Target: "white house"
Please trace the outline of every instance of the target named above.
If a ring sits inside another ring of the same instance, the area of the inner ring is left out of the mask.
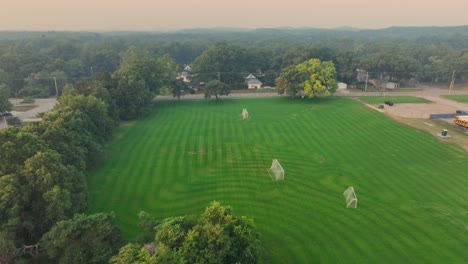
[[[388,89],[395,89],[399,88],[399,84],[391,82],[387,82],[385,85],[385,88]]]
[[[191,72],[192,70],[191,66],[188,64],[184,66],[184,71]]]
[[[337,89],[340,90],[342,90],[347,89],[347,84],[342,82],[339,82],[338,85]]]
[[[256,89],[261,88],[262,84],[262,82],[257,79],[254,75],[250,74],[245,78],[245,80],[248,86],[248,89]]]

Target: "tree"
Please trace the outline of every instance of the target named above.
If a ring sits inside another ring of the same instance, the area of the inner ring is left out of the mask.
[[[152,103],[155,96],[161,92],[176,77],[176,66],[173,60],[168,56],[163,56],[159,58],[150,58],[147,51],[141,51],[133,47],[122,54],[122,66],[114,73],[113,78],[116,85],[109,92],[111,96],[115,101],[119,114],[120,119],[127,120],[140,117],[150,112]]]
[[[183,95],[183,93],[189,91],[189,87],[187,85],[183,80],[179,79],[176,79],[172,81],[171,85],[173,97],[177,97],[180,100],[181,95]]]
[[[228,95],[230,92],[230,87],[224,83],[220,81],[216,80],[211,80],[213,81],[209,81],[206,85],[205,92],[205,99],[210,98],[212,97],[210,96],[215,96],[216,100],[218,100],[218,97],[222,95]]]
[[[196,226],[190,230],[182,246],[182,251],[185,258],[189,263],[256,263],[257,257],[259,238],[254,226],[252,220],[244,217],[236,217],[232,215],[232,209],[229,207],[221,206],[219,202],[213,201],[205,210]]]
[[[107,263],[112,255],[116,253],[121,244],[120,233],[114,222],[115,218],[114,213],[105,214],[105,212],[91,215],[77,214],[71,219],[63,221],[57,222],[54,227],[42,237],[40,243],[50,257],[60,261],[60,263],[69,263],[74,264],[83,263]]]
[[[257,70],[248,67],[251,64],[244,48],[236,46],[222,43],[218,43],[208,49],[195,60],[193,66],[193,71],[198,81],[207,82],[216,78],[217,78],[219,73],[220,81],[229,85],[243,82],[243,72]]]
[[[336,89],[336,71],[333,62],[329,61],[322,62],[318,59],[311,59],[299,64],[291,66],[283,70],[279,77],[276,79],[276,83],[279,93],[286,93],[294,97],[297,93],[297,92],[302,90],[310,98],[315,98],[327,96],[334,92]]]
[[[232,209],[227,206],[221,206],[219,202],[212,202],[205,210],[200,219],[196,220],[189,217],[176,217],[164,219],[155,228],[154,242],[146,242],[144,246],[131,243],[120,249],[119,254],[113,257],[110,263],[221,263],[256,263],[259,247],[259,235],[257,232],[252,219],[243,216],[239,217],[232,215]],[[148,226],[152,226],[155,222],[151,219]]]
[[[0,84],[0,113],[7,111],[10,111],[12,106],[10,102],[9,103],[10,92],[7,86],[3,84]]]

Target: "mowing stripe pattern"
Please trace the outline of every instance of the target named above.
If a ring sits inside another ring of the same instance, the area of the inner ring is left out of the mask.
[[[116,139],[108,146],[108,156],[90,176],[90,212],[114,211],[126,238],[131,239],[137,232],[137,214],[143,210],[159,218],[182,215],[199,215],[211,200],[218,200],[223,204],[232,206],[235,214],[253,217],[261,235],[265,252],[261,258],[261,263],[309,263],[313,262],[336,263],[462,263],[468,259],[468,157],[464,152],[453,146],[440,143],[432,136],[394,122],[380,113],[365,108],[357,102],[343,98],[327,98],[316,101],[294,100],[283,98],[266,98],[211,101],[197,101],[157,102],[153,114],[131,126],[119,128]],[[270,167],[272,159],[278,159],[285,171],[285,181],[272,182],[266,169]],[[346,209],[342,193],[349,186],[354,186],[359,202],[357,209]],[[239,115],[244,107],[249,110],[249,119],[243,121]]]

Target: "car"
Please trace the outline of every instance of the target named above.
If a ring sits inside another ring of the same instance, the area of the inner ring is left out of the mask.
[[[12,116],[13,115],[9,112],[2,112],[4,113],[0,113],[0,117]]]

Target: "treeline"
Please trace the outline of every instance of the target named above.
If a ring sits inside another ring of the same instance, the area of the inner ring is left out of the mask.
[[[138,118],[151,111],[154,97],[162,87],[174,85],[175,63],[167,56],[156,58],[148,56],[146,52],[132,48],[121,54],[121,65],[113,74],[99,73],[70,85],[65,86],[56,106],[50,111],[42,115],[42,121],[9,127],[0,130],[0,263],[11,263],[20,258],[38,258],[47,263],[108,263],[113,255],[112,263],[239,263],[256,263],[259,249],[259,238],[251,219],[233,216],[230,208],[216,203],[210,204],[199,220],[193,218],[179,217],[157,221],[144,212],[140,213],[140,227],[143,234],[126,246],[115,223],[114,213],[83,214],[88,205],[87,171],[95,166],[104,155],[104,146],[112,137],[113,129],[119,121]]]
[[[265,85],[274,85],[274,80],[284,68],[314,58],[324,61],[332,60],[336,66],[338,80],[351,84],[356,82],[356,68],[369,72],[369,78],[400,82],[428,82],[446,84],[450,81],[454,69],[456,81],[468,81],[468,26],[443,28],[393,28],[378,30],[341,30],[293,29],[223,30],[188,30],[170,33],[136,33],[124,32],[102,33],[70,32],[31,32],[22,34],[13,32],[0,32],[0,82],[8,86],[12,96],[48,96],[56,94],[55,81],[60,92],[67,83],[75,84],[80,80],[100,72],[114,73],[123,63],[122,55],[132,48],[142,51],[149,57],[160,57],[167,55],[178,66],[177,70],[182,71],[182,65],[195,63],[201,66],[197,70],[198,80],[212,80],[219,72],[224,82],[241,88],[242,78],[248,72],[261,77]],[[201,61],[206,61],[206,53],[222,53],[216,60],[207,60],[213,64],[203,67]]]
[[[43,115],[41,122],[29,123],[19,127],[11,126],[0,130],[0,263],[6,263],[17,254],[22,245],[37,245],[41,238],[56,222],[68,219],[86,210],[88,204],[87,171],[97,163],[103,155],[104,144],[111,138],[113,129],[119,120],[133,119],[144,115],[151,109],[152,99],[157,91],[172,75],[171,61],[166,58],[148,58],[136,52],[129,51],[123,58],[123,63],[113,76],[103,73],[77,82],[75,88],[70,85],[66,86],[55,107]]]

